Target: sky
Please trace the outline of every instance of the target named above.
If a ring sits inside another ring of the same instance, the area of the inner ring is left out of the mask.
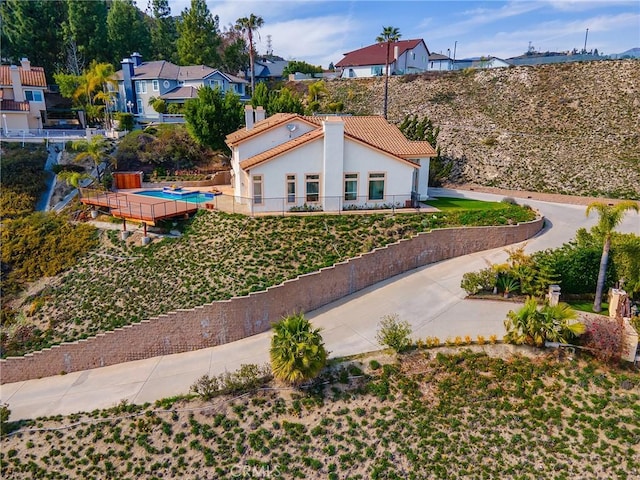
[[[212,14],[220,16],[220,29],[251,13],[264,18],[264,25],[259,31],[256,47],[259,54],[267,53],[267,41],[270,36],[273,53],[289,60],[300,60],[327,68],[330,62],[337,63],[345,53],[372,44],[385,26],[398,27],[403,39],[423,38],[431,53],[441,53],[458,59],[492,55],[503,59],[524,54],[530,45],[538,51],[565,51],[583,48],[586,40],[586,50],[597,49],[600,54],[621,53],[631,48],[640,47],[640,1],[594,0],[435,1],[421,0],[404,1],[378,0],[325,1],[321,0],[238,0],[222,1],[206,0]],[[169,0],[172,15],[177,16],[190,5],[190,0]],[[143,8],[147,0],[138,0],[137,4]]]

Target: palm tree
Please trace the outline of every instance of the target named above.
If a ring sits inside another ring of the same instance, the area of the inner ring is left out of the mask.
[[[256,31],[263,26],[264,22],[263,18],[252,13],[249,17],[244,17],[237,19],[236,26],[242,33],[247,35],[249,46],[250,72],[251,78],[251,91],[253,95],[255,87],[255,72],[254,55],[253,32]]]
[[[96,168],[98,183],[101,179],[99,165],[105,159],[110,159],[110,156],[106,153],[109,146],[105,137],[101,135],[95,135],[89,140],[84,139],[75,141],[72,144],[72,149],[81,152],[75,157],[75,161],[79,162],[89,158],[93,163]]]
[[[64,180],[68,185],[76,189],[80,187],[83,180],[93,178],[86,173],[66,170],[57,174],[57,176],[60,180]]]
[[[504,338],[506,343],[523,344],[541,347],[547,340],[562,343],[568,343],[572,338],[585,332],[585,324],[573,321],[577,316],[576,312],[567,304],[563,303],[553,306],[546,303],[539,310],[536,298],[529,298],[518,311],[510,311],[505,319],[504,324],[507,333]]]
[[[604,241],[593,307],[594,312],[601,312],[601,304],[611,243],[611,235],[615,228],[619,225],[623,218],[626,211],[631,210],[639,212],[638,202],[630,201],[623,201],[613,206],[600,202],[594,202],[588,205],[585,215],[589,216],[591,212],[595,210],[599,216],[599,220],[595,230],[602,236]]]
[[[376,42],[381,43],[386,43],[385,72],[385,81],[384,100],[383,115],[386,120],[387,116],[388,96],[389,63],[389,56],[391,43],[396,42],[400,39],[401,35],[398,28],[388,26],[390,27],[383,27],[382,33],[376,38]]]
[[[315,378],[326,364],[327,354],[319,329],[312,329],[311,323],[301,313],[284,318],[274,326],[274,334],[272,338],[270,351],[271,365],[274,377],[285,382],[295,385],[307,380]]]

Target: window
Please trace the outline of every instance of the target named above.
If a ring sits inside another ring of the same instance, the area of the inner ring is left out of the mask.
[[[306,176],[306,202],[319,202],[319,174],[311,174]]]
[[[384,195],[385,173],[369,173],[369,187],[368,200],[384,200]]]
[[[144,81],[136,81],[135,84],[135,90],[137,94],[145,94],[147,93],[147,89],[146,80],[142,80]]]
[[[159,91],[159,80],[153,80],[152,83],[152,90],[155,91]]]
[[[44,101],[43,100],[43,96],[41,91],[39,91],[25,90],[25,97],[27,101],[40,102]]]
[[[138,114],[142,114],[144,113],[143,102],[141,99],[137,99],[137,112]]]
[[[170,82],[168,80],[164,80],[163,85],[165,89],[168,89],[170,86]]]
[[[263,204],[263,175],[255,175],[252,177],[253,187],[253,196],[254,204]]]
[[[416,59],[416,55],[415,52],[413,52],[411,53],[412,57],[412,60],[415,60]]]
[[[372,66],[371,69],[371,74],[374,76],[382,76],[382,66]]]
[[[358,173],[351,173],[349,174],[345,174],[344,193],[344,201],[350,201],[357,200],[357,193]]]
[[[287,199],[287,203],[295,203],[296,199],[296,175],[287,175],[286,178]]]
[[[223,81],[222,81],[218,79],[213,79],[209,81],[210,85],[213,89],[217,88],[221,91],[223,91],[224,86]]]

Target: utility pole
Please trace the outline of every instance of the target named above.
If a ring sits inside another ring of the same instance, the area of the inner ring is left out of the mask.
[[[584,48],[583,51],[586,55],[587,52],[586,47],[587,47],[587,43],[588,33],[589,29],[587,27],[586,31],[585,36]]]

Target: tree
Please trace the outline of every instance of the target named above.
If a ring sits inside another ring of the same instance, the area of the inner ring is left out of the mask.
[[[626,212],[632,210],[639,213],[639,208],[637,203],[633,201],[624,201],[612,206],[599,202],[593,202],[589,204],[586,211],[588,217],[592,211],[596,211],[599,216],[598,224],[594,229],[603,240],[603,246],[593,308],[593,312],[600,312],[602,299],[611,244],[611,236],[614,230],[621,222]]]
[[[247,52],[247,45],[241,30],[235,25],[230,24],[222,34],[222,45],[221,47],[222,57],[220,66],[223,70],[234,74],[241,71],[245,71],[249,63],[249,56]]]
[[[315,112],[319,110],[320,106],[320,101],[321,96],[326,95],[327,91],[326,85],[324,81],[320,80],[315,82],[308,85],[308,94],[307,99],[308,107],[311,112]]]
[[[253,33],[263,26],[264,22],[261,16],[257,16],[252,13],[249,17],[245,17],[239,18],[236,22],[236,24],[240,30],[247,36],[248,42],[251,83],[251,91],[253,92],[255,88],[255,62],[254,64],[255,50],[253,40]]]
[[[92,62],[90,68],[86,74],[86,82],[89,99],[89,103],[95,106],[95,111],[98,117],[103,117],[105,120],[105,126],[108,130],[112,126],[111,119],[111,106],[115,104],[115,99],[118,89],[118,85],[113,65],[108,63],[100,63]]]
[[[436,150],[436,157],[430,159],[429,178],[429,185],[433,186],[437,186],[441,184],[443,179],[447,178],[451,171],[452,164],[446,161],[441,156],[441,150],[438,144],[437,139],[440,131],[440,127],[435,127],[430,119],[426,116],[419,120],[418,115],[409,116],[408,114],[398,127],[407,139],[415,141],[426,141]]]
[[[504,338],[504,342],[516,344],[525,344],[540,347],[544,346],[546,340],[561,343],[568,343],[578,336],[585,332],[585,325],[579,322],[573,322],[577,315],[575,311],[567,304],[561,303],[555,306],[551,306],[547,303],[539,310],[536,298],[529,298],[518,311],[510,311],[505,319],[504,324],[507,333]]]
[[[199,89],[197,98],[187,100],[185,104],[184,113],[188,131],[199,144],[221,151],[229,153],[228,147],[225,143],[226,136],[242,126],[244,120],[243,107],[237,95],[229,90],[224,96],[220,90],[206,86]]]
[[[315,378],[326,364],[328,353],[325,348],[322,337],[320,333],[321,329],[313,329],[311,324],[301,313],[289,316],[274,325],[270,351],[271,366],[274,377],[282,381],[295,385],[307,380]]]
[[[388,26],[390,27],[383,27],[383,30],[380,35],[376,38],[376,42],[386,44],[385,71],[385,81],[384,98],[383,115],[385,119],[387,118],[388,100],[388,91],[389,69],[389,59],[391,43],[396,42],[400,39],[401,35],[398,28]]]
[[[151,58],[157,60],[175,61],[176,43],[178,36],[175,19],[171,16],[171,11],[168,0],[151,0],[151,4],[153,17],[150,28],[151,42]]]
[[[112,61],[117,64],[120,60],[135,52],[140,52],[145,59],[149,54],[149,47],[151,44],[151,36],[148,23],[145,20],[144,14],[137,8],[131,0],[113,0],[109,9],[107,17],[107,31]]]
[[[77,46],[79,53],[86,59],[90,59],[97,62],[109,61],[111,56],[109,53],[109,46],[107,40],[107,15],[108,9],[106,0],[94,0],[90,1],[82,0],[66,0],[67,8],[67,21],[64,25],[64,36],[67,41],[74,41]]]
[[[400,321],[397,314],[385,315],[380,322],[378,331],[376,335],[376,339],[380,345],[389,347],[399,353],[407,349],[411,344],[411,338],[412,330],[410,324],[406,321]]]
[[[78,172],[69,170],[65,170],[58,173],[57,176],[60,180],[64,181],[70,186],[76,189],[80,187],[83,180],[92,178],[89,174],[82,172]]]
[[[292,91],[287,88],[282,88],[279,93],[271,93],[267,109],[267,113],[270,115],[274,113],[296,113],[301,114],[305,111],[302,102]]]
[[[110,159],[109,155],[107,153],[109,146],[105,137],[100,135],[95,135],[89,140],[84,139],[75,141],[72,144],[73,150],[78,151],[78,154],[75,158],[75,162],[79,162],[89,158],[92,161],[96,169],[98,183],[101,182],[101,173],[99,167],[103,160]]]
[[[322,68],[318,66],[315,66],[303,61],[290,61],[287,66],[283,70],[283,76],[286,76],[290,74],[300,73],[305,74],[309,74],[322,73]]]
[[[28,58],[32,65],[43,67],[48,78],[50,81],[57,67],[64,59],[64,52],[56,47],[62,44],[63,38],[62,31],[59,27],[66,20],[66,10],[60,7],[58,2],[39,0],[30,1],[16,0],[5,0],[0,3],[0,15],[2,19],[2,57],[9,60],[14,64],[18,64],[20,59],[24,57]]]
[[[265,110],[268,105],[269,101],[269,95],[270,93],[267,86],[263,81],[257,85],[255,89],[252,93],[251,104],[254,108],[258,106],[261,106],[265,108]]]
[[[190,8],[182,12],[177,24],[178,37],[177,42],[178,60],[181,65],[200,64],[214,66],[219,64],[220,59],[218,49],[221,43],[218,26],[220,21],[217,16],[213,17],[206,4],[206,0],[191,0]]]

